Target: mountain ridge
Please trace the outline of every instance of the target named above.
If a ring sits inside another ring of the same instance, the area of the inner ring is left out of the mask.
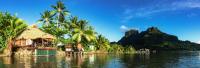
[[[163,32],[156,27],[151,27],[146,30],[141,32],[137,31],[139,30],[132,29],[128,31],[125,32],[125,36],[122,37],[117,43],[123,46],[131,46],[135,47],[136,50],[146,48],[153,50],[200,50],[200,46],[199,44],[188,41],[185,41],[179,40],[177,36],[168,34],[164,32]]]

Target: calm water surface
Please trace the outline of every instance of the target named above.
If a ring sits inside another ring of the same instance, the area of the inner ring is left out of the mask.
[[[102,54],[86,55],[82,56],[66,57],[52,57],[54,56],[48,57],[0,57],[0,68],[200,68],[200,52],[196,51],[190,52],[182,51],[184,52],[161,52],[153,54],[148,55],[134,54],[118,54],[120,55],[112,54]]]

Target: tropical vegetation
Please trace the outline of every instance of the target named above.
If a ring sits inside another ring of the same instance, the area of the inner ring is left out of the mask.
[[[11,15],[10,13],[4,12],[6,13],[0,12],[0,48],[1,50],[5,49],[6,51],[10,52],[11,50],[12,41],[14,41],[14,38],[20,34],[27,26],[25,22],[21,19],[15,16],[16,15]]]
[[[106,51],[110,49],[110,44],[109,40],[102,35],[98,35],[96,39],[95,46],[96,46],[96,50],[99,50]]]
[[[40,19],[37,21],[43,23],[41,29],[46,32],[51,34],[57,37],[57,41],[56,41],[55,45],[59,43],[68,44],[66,43],[71,43],[75,45],[75,48],[78,45],[83,45],[87,52],[89,50],[89,46],[95,46],[95,50],[99,51],[108,52],[108,51],[113,52],[115,52],[111,50],[117,50],[114,48],[115,46],[113,46],[113,49],[112,47],[109,40],[103,36],[102,35],[98,35],[97,31],[96,33],[93,27],[88,24],[90,23],[86,20],[80,19],[76,16],[74,16],[70,15],[69,11],[68,11],[63,2],[59,1],[58,1],[56,5],[52,5],[52,10],[47,10],[42,13],[41,14],[41,19]],[[124,46],[123,50],[128,50],[133,51],[134,49],[132,46],[131,49],[125,49],[125,47]],[[122,47],[120,46],[116,46],[117,47]]]
[[[58,1],[56,5],[52,5],[52,10],[45,10],[42,14],[41,12],[41,17],[36,24],[40,23],[43,25],[39,28],[43,31],[53,35],[56,37],[55,43],[55,47],[57,47],[56,45],[60,43],[64,44],[68,43],[72,43],[76,45],[82,45],[87,48],[87,47],[92,45],[96,47],[95,49],[102,50],[108,50],[109,48],[110,43],[109,43],[108,39],[107,39],[101,35],[97,36],[97,32],[95,32],[93,27],[89,25],[87,20],[80,19],[76,16],[69,16],[70,13],[69,12],[66,8],[63,2],[59,1]],[[0,49],[3,50],[9,50],[10,45],[12,45],[12,41],[14,41],[14,38],[18,36],[27,26],[25,22],[21,19],[14,15],[12,15],[7,12],[1,12],[0,15]]]

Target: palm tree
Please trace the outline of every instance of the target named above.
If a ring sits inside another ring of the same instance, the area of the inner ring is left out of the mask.
[[[88,41],[90,41],[94,39],[95,39],[95,33],[92,28],[87,26],[87,22],[84,20],[80,20],[78,24],[75,26],[78,26],[74,28],[72,32],[73,36],[71,37],[74,38],[77,42],[81,42],[81,41],[83,38]]]
[[[71,20],[72,25],[70,26],[73,27],[72,34],[72,39],[76,42],[77,46],[80,45],[82,44],[80,43],[86,42],[90,42],[94,40],[95,40],[96,36],[95,38],[95,34],[96,34],[91,26],[87,26],[87,21],[85,20],[73,20],[75,21]],[[76,18],[77,17],[73,18],[76,19]]]
[[[57,4],[58,5],[52,5],[52,7],[54,10],[53,9],[54,14],[58,15],[57,16],[57,20],[58,18],[57,23],[57,27],[60,27],[60,24],[64,22],[65,21],[65,17],[69,12],[70,11],[66,10],[66,8],[63,2],[62,1],[58,1]]]
[[[72,31],[73,32],[75,28],[79,28],[79,21],[77,16],[73,16],[75,17],[71,17],[69,21],[70,21],[68,25],[69,34],[68,32],[69,37],[73,38],[72,37],[72,33],[73,35]]]
[[[73,17],[71,17],[70,20],[70,30],[72,30],[74,28],[78,28],[78,25],[79,21],[77,16]]]
[[[0,33],[2,37],[5,37],[2,39],[5,39],[5,44],[6,44],[5,48],[7,49],[4,49],[10,52],[6,54],[12,55],[11,54],[12,42],[16,36],[22,32],[27,26],[24,22],[24,21],[15,16],[10,15],[12,14],[6,13],[0,13],[0,24],[1,22],[0,29]]]
[[[109,44],[110,44],[109,40],[102,36],[103,35],[98,35],[96,39],[96,45],[95,43],[97,50],[101,50],[106,49],[107,51],[110,47]]]
[[[65,17],[68,13],[69,12],[65,9],[67,8],[65,7],[63,2],[59,1],[58,1],[56,5],[54,5],[50,6],[54,9],[50,11],[46,11],[42,14],[41,15],[41,19],[38,21],[42,21],[47,24],[49,25],[47,26],[42,26],[41,30],[42,28],[42,30],[55,36],[56,36],[57,40],[56,44],[57,43],[58,43],[60,38],[62,38],[62,40],[67,33],[68,35],[69,29],[69,23],[66,19],[65,21]]]
[[[0,32],[1,36],[3,36],[7,38],[12,37],[13,38],[23,31],[23,28],[24,30],[26,26],[27,28],[27,26],[22,19],[19,18],[15,16],[10,15],[12,14],[6,13],[0,13],[0,24],[1,22],[0,28]]]
[[[40,22],[44,22],[42,23],[46,25],[44,26],[48,26],[53,20],[53,17],[52,19],[53,15],[52,12],[47,10],[45,11],[43,11],[45,12],[41,14],[41,19],[37,20]]]

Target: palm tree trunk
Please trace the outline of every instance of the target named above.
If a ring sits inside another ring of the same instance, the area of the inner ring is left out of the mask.
[[[12,39],[8,39],[7,44],[7,46],[4,50],[4,55],[7,56],[12,56]]]
[[[82,50],[82,46],[81,43],[78,43],[77,46],[78,51],[80,52]]]
[[[58,15],[57,25],[58,29],[60,27],[59,24],[60,21],[59,20],[60,16],[59,18],[60,14],[59,12]]]
[[[47,27],[49,25],[49,21],[47,21],[46,24]]]

